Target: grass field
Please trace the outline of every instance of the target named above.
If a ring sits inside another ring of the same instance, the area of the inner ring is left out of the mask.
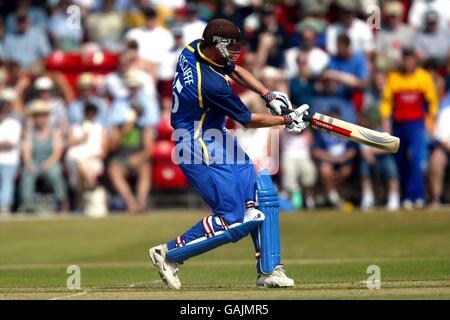
[[[450,299],[450,213],[425,211],[409,213],[403,212],[392,214],[381,212],[367,214],[321,211],[309,213],[281,214],[282,246],[283,261],[289,276],[297,281],[294,289],[255,289],[255,262],[251,239],[247,238],[236,244],[230,244],[186,262],[181,268],[182,291],[167,290],[148,260],[147,249],[180,233],[207,213],[161,211],[147,215],[133,216],[122,215],[96,220],[86,218],[16,219],[0,220],[0,299],[405,299]],[[69,291],[66,287],[66,268],[73,264],[81,267],[81,291]],[[381,290],[369,290],[364,282],[370,275],[365,272],[370,264],[381,267]]]

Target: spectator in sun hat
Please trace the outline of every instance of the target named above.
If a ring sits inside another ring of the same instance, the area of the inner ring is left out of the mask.
[[[377,54],[378,60],[385,59],[388,67],[393,67],[400,61],[403,48],[413,46],[415,34],[411,26],[407,25],[403,22],[404,7],[400,1],[389,1],[384,4],[383,11],[384,23],[381,24],[381,29],[378,33],[376,38]]]
[[[44,100],[36,99],[31,102],[27,110],[27,114],[30,119],[30,126],[25,131],[23,146],[23,160],[24,164],[21,174],[20,188],[21,210],[28,211],[33,211],[35,190],[38,177],[43,177],[50,185],[55,196],[57,205],[56,210],[60,211],[68,209],[66,184],[62,175],[62,168],[60,162],[63,151],[63,142],[61,130],[52,126],[49,119],[52,109],[48,102]]]
[[[79,94],[75,101],[70,104],[68,110],[68,119],[70,124],[81,123],[84,118],[84,109],[87,104],[93,104],[97,107],[96,116],[96,120],[105,125],[106,125],[108,110],[108,105],[106,100],[97,93],[97,88],[94,74],[87,72],[80,74],[77,80],[77,87]]]
[[[55,90],[56,90],[54,81],[49,77],[45,76],[41,76],[34,81],[33,88],[36,92],[38,98],[45,101],[49,106],[51,110],[49,121],[52,126],[60,128],[64,133],[67,129],[67,111],[65,103],[63,99],[55,94]]]

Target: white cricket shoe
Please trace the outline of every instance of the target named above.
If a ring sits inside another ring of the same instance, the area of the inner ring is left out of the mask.
[[[276,288],[293,287],[295,283],[293,279],[287,277],[286,272],[282,266],[277,266],[271,274],[259,274],[256,284],[258,288]]]
[[[153,264],[158,270],[160,276],[163,281],[169,288],[176,289],[181,289],[181,283],[178,276],[179,267],[179,263],[172,263],[167,261],[165,257],[167,252],[168,252],[167,245],[163,244],[149,249],[150,258]]]

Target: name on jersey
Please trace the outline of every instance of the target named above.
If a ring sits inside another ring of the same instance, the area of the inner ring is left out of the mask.
[[[193,73],[188,61],[184,55],[182,54],[181,53],[178,63],[183,73],[183,75],[184,83],[187,85],[193,84],[194,82]]]

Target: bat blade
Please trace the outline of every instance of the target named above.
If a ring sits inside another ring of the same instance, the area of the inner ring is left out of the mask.
[[[397,153],[400,143],[400,138],[393,136],[386,132],[380,132],[338,119],[327,116],[316,112],[312,117],[310,116],[304,119],[309,122],[313,128],[322,130],[352,141],[374,147],[393,153]]]

